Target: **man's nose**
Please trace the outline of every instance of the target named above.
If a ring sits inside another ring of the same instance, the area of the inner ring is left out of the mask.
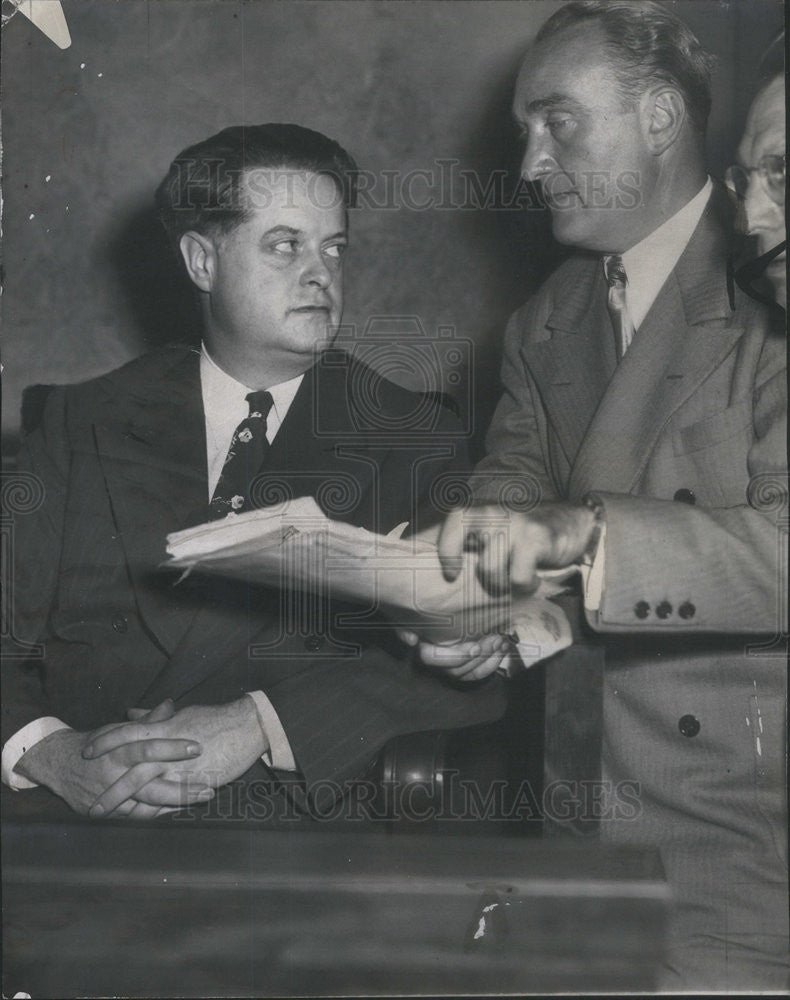
[[[301,283],[305,285],[314,284],[324,290],[328,288],[332,281],[332,273],[323,254],[320,251],[308,256],[305,261],[301,276]]]
[[[532,182],[540,181],[544,177],[557,170],[557,164],[551,152],[547,141],[536,135],[531,135],[527,142],[521,165],[521,175],[523,179]]]
[[[752,234],[781,227],[784,223],[784,213],[782,207],[771,198],[766,189],[766,185],[764,180],[757,171],[753,171],[750,176],[743,203],[743,210],[738,213],[736,223],[744,234]]]

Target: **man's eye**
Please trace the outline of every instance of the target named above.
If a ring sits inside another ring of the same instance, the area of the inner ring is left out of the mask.
[[[324,248],[324,254],[333,258],[340,259],[344,254],[347,248],[346,244],[333,244]]]
[[[547,126],[554,137],[562,137],[568,135],[572,131],[575,124],[574,120],[569,117],[558,117],[548,119]]]
[[[282,253],[294,253],[297,248],[297,241],[292,239],[285,240],[280,240],[275,243],[272,248],[277,252]]]

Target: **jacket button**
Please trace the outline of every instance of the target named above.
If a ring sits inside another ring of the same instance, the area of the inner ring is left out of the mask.
[[[692,490],[685,488],[680,488],[675,492],[673,497],[674,501],[680,502],[692,505],[696,504],[696,498],[694,493]]]
[[[660,603],[656,608],[656,614],[659,619],[667,619],[672,613],[672,604],[665,600]]]
[[[128,631],[128,621],[125,615],[118,613],[112,618],[112,628],[118,633],[123,634]]]
[[[688,714],[681,717],[678,723],[678,727],[681,734],[686,737],[691,738],[695,737],[699,732],[701,727],[699,721],[692,715]]]
[[[678,613],[681,618],[687,620],[693,617],[696,613],[696,609],[692,602],[686,601],[678,608]]]
[[[638,619],[644,619],[648,617],[650,610],[649,604],[645,601],[638,601],[634,607],[634,613]]]
[[[316,652],[320,650],[324,644],[324,640],[322,636],[314,635],[310,635],[304,641],[305,649],[310,652]]]

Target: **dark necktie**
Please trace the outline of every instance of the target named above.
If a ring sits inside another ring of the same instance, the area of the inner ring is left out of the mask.
[[[634,334],[634,328],[628,313],[626,299],[627,276],[622,259],[619,255],[610,255],[603,258],[604,272],[609,289],[608,294],[608,308],[615,334],[615,344],[618,362],[620,361],[631,342]]]
[[[250,408],[249,414],[238,426],[234,432],[222,470],[209,506],[209,519],[213,520],[224,516],[231,511],[239,513],[253,508],[250,498],[250,484],[259,472],[270,447],[266,437],[267,417],[273,404],[272,395],[267,391],[254,391],[245,396]]]

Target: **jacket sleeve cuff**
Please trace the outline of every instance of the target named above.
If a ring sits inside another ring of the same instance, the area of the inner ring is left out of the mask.
[[[255,705],[263,732],[269,744],[269,749],[263,756],[264,763],[277,770],[296,771],[297,767],[286,733],[272,704],[265,694],[258,690],[247,693]]]
[[[605,574],[605,555],[606,525],[605,520],[601,525],[600,533],[595,551],[590,561],[583,561],[580,567],[582,578],[585,610],[589,612],[598,612],[600,608],[603,594],[603,586]]]
[[[33,721],[19,730],[4,744],[2,751],[2,782],[15,791],[37,787],[36,783],[16,773],[14,769],[23,755],[35,745],[50,735],[58,731],[71,728],[59,719],[55,717],[43,717]]]

